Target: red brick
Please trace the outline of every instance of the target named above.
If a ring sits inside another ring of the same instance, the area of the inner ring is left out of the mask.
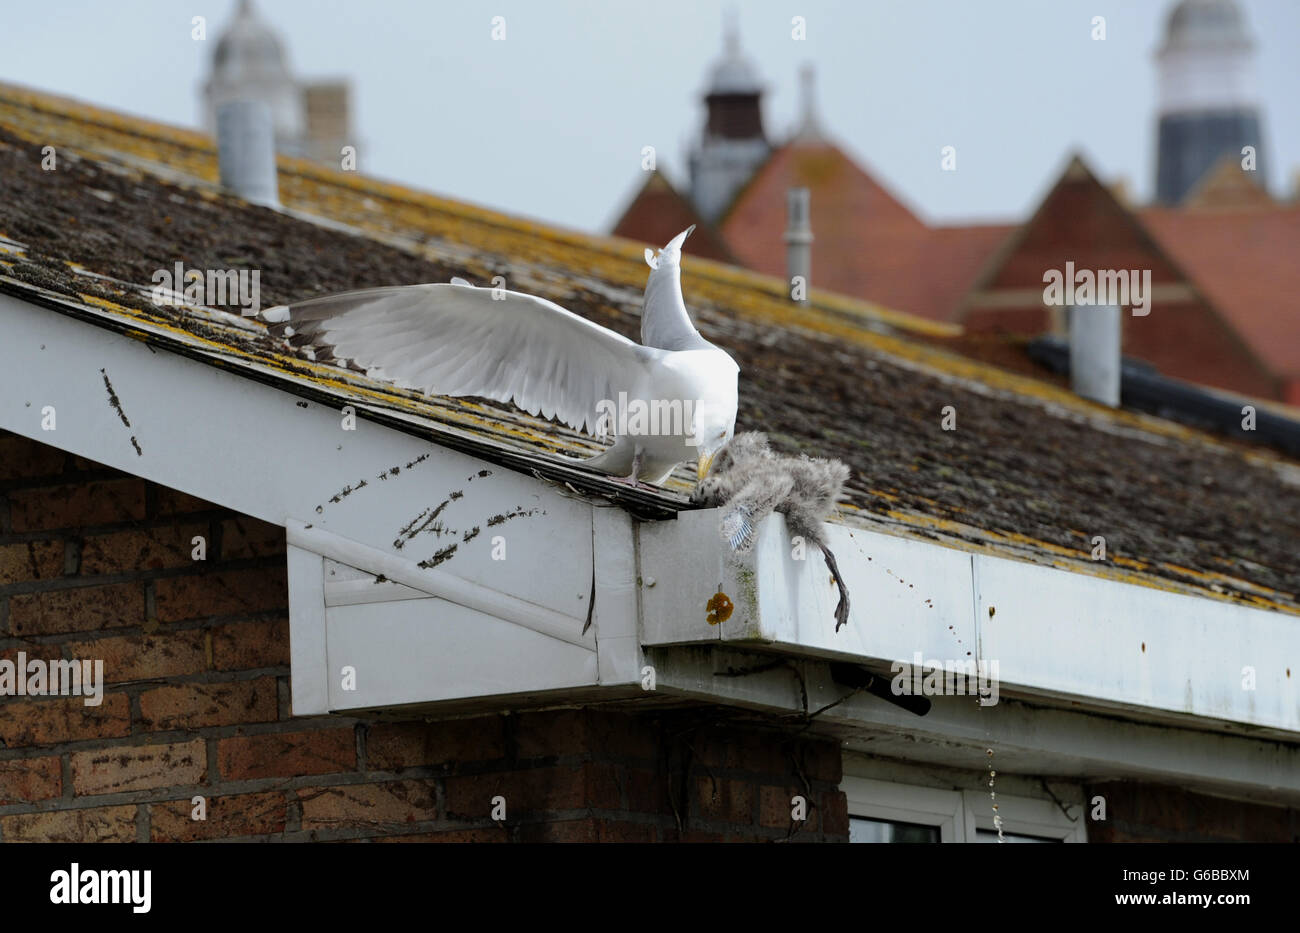
[[[655,826],[624,821],[602,820],[597,820],[595,826],[597,842],[623,843],[652,843],[656,841],[656,830]]]
[[[127,635],[67,643],[65,648],[71,657],[103,659],[105,681],[115,683],[201,673],[208,669],[206,638],[202,630],[187,630],[176,632],[164,632],[152,635]]]
[[[519,841],[527,843],[592,843],[597,841],[596,821],[591,818],[524,824],[518,828]]]
[[[161,578],[155,583],[157,618],[164,622],[288,609],[286,568],[275,567]]]
[[[683,843],[722,843],[724,840],[723,834],[694,830],[685,832],[680,838]]]
[[[831,741],[806,742],[802,747],[804,775],[810,780],[839,784],[842,779],[842,757],[839,744]]]
[[[846,795],[841,791],[830,791],[822,794],[821,799],[821,822],[822,832],[826,834],[843,835],[847,836],[849,829],[849,819]]]
[[[61,647],[56,644],[42,644],[25,641],[7,648],[0,648],[0,659],[11,661],[17,666],[20,662],[26,664],[35,659],[46,661],[62,659]]]
[[[760,825],[773,828],[786,829],[790,826],[793,807],[792,798],[799,795],[808,796],[801,791],[791,788],[766,785],[760,788]],[[808,806],[808,814],[812,815],[811,801]]]
[[[60,796],[62,792],[61,761],[58,756],[40,757],[41,758],[12,759],[0,761],[0,806],[36,801]]]
[[[659,732],[656,722],[645,717],[635,717],[616,714],[598,714],[593,712],[588,714],[587,724],[588,746],[593,752],[598,750],[605,754],[656,762],[660,759]]]
[[[278,834],[285,831],[287,809],[285,796],[281,791],[206,797],[206,820],[191,819],[195,806],[191,798],[149,804],[151,842],[184,842],[197,840]]]
[[[98,630],[139,625],[145,620],[145,592],[143,583],[133,582],[103,586],[92,586],[12,596],[10,602],[10,629],[14,634],[27,636]]]
[[[139,698],[143,727],[153,730],[192,729],[216,726],[277,721],[278,717],[277,683],[274,677],[265,677],[257,680],[228,683],[201,683],[166,686],[144,692]]]
[[[190,524],[181,526],[165,526],[148,529],[138,529],[85,537],[82,550],[81,573],[85,575],[107,574],[186,567],[204,564],[193,558],[193,537],[202,537],[205,541],[209,559],[213,559],[208,526],[204,524]]]
[[[330,828],[371,829],[382,826],[437,820],[436,790],[432,780],[407,780],[381,783],[339,786],[299,790],[303,829],[326,829]]]
[[[57,475],[63,471],[67,456],[63,451],[19,436],[0,432],[0,481]]]
[[[401,834],[374,837],[371,841],[378,843],[502,843],[511,841],[509,834],[505,829],[498,827],[454,830],[428,833]]]
[[[517,753],[520,758],[581,754],[588,749],[587,729],[587,714],[585,710],[559,710],[534,713],[525,713],[518,716],[515,733]]]
[[[281,554],[286,553],[285,530],[280,526],[244,516],[222,522],[221,560],[225,561]]]
[[[584,766],[584,777],[586,784],[586,806],[598,809],[620,810],[623,806],[623,788],[626,783],[626,770],[624,766],[605,762],[586,762]]]
[[[78,796],[129,791],[171,786],[192,786],[202,782],[206,775],[206,744],[201,738],[186,742],[118,747],[71,753],[70,759],[74,791]]]
[[[21,582],[53,579],[62,575],[64,566],[64,544],[58,541],[31,541],[0,546],[0,586]]]
[[[287,777],[353,771],[357,767],[354,728],[349,727],[323,730],[235,737],[221,740],[218,746],[218,758],[221,776],[230,780],[270,777]]]
[[[627,791],[628,809],[633,812],[642,813],[666,813],[671,811],[667,788],[667,778],[662,772],[634,769],[627,773]]]
[[[701,817],[711,821],[723,821],[747,825],[753,823],[755,792],[754,786],[744,781],[705,777],[696,778],[696,789],[700,805]]]
[[[5,841],[11,842],[131,842],[136,840],[136,805],[127,805],[89,808],[7,816],[0,819]]]
[[[505,797],[507,822],[522,814],[548,810],[578,809],[585,806],[586,789],[583,768],[575,767],[536,768],[528,770],[446,778],[446,805],[448,818],[456,819],[479,820],[490,818],[493,796]]]
[[[1291,812],[1283,808],[1259,804],[1237,804],[1241,811],[1242,823],[1240,839],[1247,842],[1262,842],[1293,843],[1298,841],[1290,819]],[[1297,821],[1296,826],[1300,827],[1300,821]]]
[[[69,456],[69,462],[65,472],[82,472],[103,471],[112,469],[103,464],[73,454]]]
[[[731,742],[736,740],[736,736],[717,729],[705,729],[690,735],[690,751],[694,760],[704,767],[710,769],[728,768],[728,749]],[[669,732],[674,731],[670,725]]]
[[[120,737],[130,734],[129,700],[125,694],[106,694],[99,706],[85,706],[84,697],[65,697],[24,701],[7,701],[0,705],[0,739],[5,747],[52,745],[78,740]]]
[[[289,621],[284,619],[225,624],[211,629],[214,669],[222,671],[286,667],[290,665],[289,642]]]
[[[439,765],[460,761],[494,761],[504,756],[504,747],[501,719],[498,715],[459,720],[451,720],[433,723],[415,722],[372,725],[368,731],[366,742],[367,767],[377,770],[399,770],[404,768]]]
[[[156,486],[156,514],[160,517],[170,517],[192,513],[216,511],[221,508],[209,502],[169,488]]]
[[[289,641],[289,620],[285,618],[271,620],[228,624],[215,627],[211,630],[214,669],[221,671],[258,669],[277,667],[287,668],[290,664]]]
[[[726,749],[726,767],[768,774],[784,775],[793,772],[793,764],[788,749],[791,740],[779,734],[757,731],[738,732],[733,730],[725,735]]]
[[[16,532],[56,529],[79,528],[139,520],[145,517],[145,482],[134,477],[16,491],[10,494],[12,528]]]

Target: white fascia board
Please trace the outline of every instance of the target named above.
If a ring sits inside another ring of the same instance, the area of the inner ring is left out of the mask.
[[[385,625],[391,656],[408,650],[398,633],[419,614],[440,617],[437,599],[503,622],[512,636],[497,652],[529,652],[534,635],[559,642],[565,672],[539,671],[536,690],[635,683],[643,666],[642,648],[711,644],[766,648],[794,656],[885,663],[921,659],[998,661],[1002,693],[1067,699],[1148,719],[1163,714],[1242,724],[1293,736],[1300,733],[1296,686],[1300,670],[1284,671],[1300,653],[1300,626],[1288,616],[836,525],[826,526],[853,598],[852,619],[839,633],[834,631],[835,588],[815,544],[795,561],[782,520],[774,515],[762,525],[754,554],[733,560],[718,533],[716,510],[680,513],[676,521],[634,524],[625,514],[566,494],[550,484],[366,420],[345,432],[338,410],[179,355],[155,351],[137,340],[0,294],[0,428],[317,538],[300,538],[289,554],[293,656],[320,667],[319,628],[354,646],[367,608]],[[295,710],[313,712],[443,697],[414,666],[394,690],[336,695],[337,672],[328,644],[329,678],[295,665]],[[375,599],[322,591],[325,540],[356,547],[334,558],[394,583],[376,585]],[[734,606],[725,622],[709,625],[707,600],[721,590]],[[500,692],[461,678],[458,698]],[[597,596],[590,634],[583,636],[595,574]],[[436,511],[425,532],[399,547],[396,543]],[[56,408],[56,430],[41,429],[44,407]],[[435,566],[418,566],[452,545],[457,550]],[[1254,669],[1255,690],[1241,689],[1246,666]],[[506,547],[506,560],[491,557],[498,535]],[[105,376],[130,426],[113,409]],[[410,631],[411,647],[428,633]]]
[[[969,771],[1066,777],[1081,780],[1133,779],[1268,802],[1300,801],[1300,744],[1248,734],[1208,731],[1193,723],[1183,727],[1088,711],[1079,707],[1057,708],[1001,697],[997,705],[982,707],[971,697],[937,696],[929,713],[919,717],[866,692],[856,692],[834,681],[825,662],[788,658],[774,666],[763,653],[722,647],[691,646],[646,649],[647,663],[655,669],[658,688],[665,695],[726,704],[798,720],[817,711],[809,726],[814,731],[841,739],[845,748],[914,766],[932,764]]]
[[[837,525],[825,526],[853,601],[849,624],[836,633],[832,614],[838,595],[817,546],[809,545],[802,560],[795,559],[782,516],[772,515],[761,524],[753,552],[734,556],[720,538],[718,509],[681,513],[676,521],[641,525],[639,533],[645,647],[704,645],[759,648],[798,656],[873,664],[922,661],[995,663],[1002,694],[1070,700],[1145,717],[1161,716],[1244,724],[1292,737],[1300,734],[1300,619],[1284,614]],[[734,607],[726,621],[710,624],[708,601],[718,592]]]
[[[0,294],[0,428],[288,529],[294,712],[303,714],[459,697],[631,683],[638,665],[632,523],[558,486],[358,417],[347,431],[341,411],[183,356],[153,349],[131,337]],[[419,666],[420,651],[440,653],[439,665],[452,664],[468,633],[466,612],[481,620],[482,663],[474,669],[487,677],[492,653],[533,664],[533,675],[513,681],[504,674],[477,686],[463,675],[456,682],[468,695],[431,687],[431,666]],[[394,582],[375,585],[374,599],[326,590],[325,556]],[[587,633],[598,540],[609,598]],[[338,694],[340,658],[366,664],[365,689]],[[46,407],[54,409],[54,430],[41,427]],[[440,646],[429,644],[430,632],[446,634]]]
[[[0,295],[3,335],[0,345],[0,428],[284,527],[292,520],[413,562],[430,561],[445,548],[456,547],[438,566],[476,584],[502,590],[551,610],[585,620],[592,563],[590,503],[560,493],[550,484],[357,417],[354,430],[344,430],[341,411],[175,354],[153,350],[137,340]],[[55,407],[55,431],[42,431],[42,408]],[[507,559],[492,560],[493,539],[504,538]],[[130,427],[112,408],[106,378]],[[407,542],[403,536],[423,526],[425,530]]]

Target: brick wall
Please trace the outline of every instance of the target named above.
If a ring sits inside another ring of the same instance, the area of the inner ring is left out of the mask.
[[[283,530],[13,435],[0,433],[0,658],[103,659],[105,683],[103,704],[87,707],[81,697],[0,697],[0,841],[147,841],[234,838],[433,840],[765,840],[846,840],[848,824],[837,743],[736,721],[715,709],[656,713],[561,711],[498,715],[436,723],[290,717],[287,601]],[[808,800],[808,821],[791,825],[791,798],[798,793]],[[505,797],[507,819],[499,825],[490,819],[493,796]],[[195,795],[206,798],[207,820],[190,819]],[[193,537],[206,538],[206,561],[193,560]]]
[[[1300,842],[1300,810],[1252,803],[1189,792],[1180,788],[1143,783],[1118,781],[1095,784],[1085,789],[1090,810],[1093,798],[1099,795],[1105,798],[1107,819],[1103,821],[1090,820],[1088,826],[1089,842]]]

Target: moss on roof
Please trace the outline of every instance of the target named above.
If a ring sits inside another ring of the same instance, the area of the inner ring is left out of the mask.
[[[938,350],[924,339],[948,331],[937,325],[838,296],[817,294],[811,309],[786,302],[781,281],[688,257],[683,278],[685,297],[704,335],[734,354],[741,367],[740,429],[766,429],[781,448],[844,459],[854,471],[841,521],[1095,574],[1300,613],[1300,467],[1282,457],[1241,451],[1179,425],[1091,405],[1063,389]],[[366,286],[504,275],[512,287],[535,292],[631,337],[637,334],[645,269],[639,244],[559,230],[350,174],[281,159],[281,197],[286,206],[316,219],[249,206],[215,189],[215,155],[207,138],[0,85],[0,288],[302,393],[357,403],[374,416],[552,478],[571,478],[550,455],[591,451],[595,442],[505,406],[473,400],[425,399],[351,372],[302,359],[251,322],[210,310],[154,307],[146,293],[151,271],[182,261],[189,267],[260,269],[263,305]],[[681,507],[681,480],[660,497],[641,497],[642,511]],[[54,174],[39,169],[41,145],[56,145],[63,160]],[[1089,559],[1096,534],[1107,538],[1107,562]],[[603,479],[587,476],[579,485],[616,495]],[[956,410],[956,431],[942,429],[945,406]]]

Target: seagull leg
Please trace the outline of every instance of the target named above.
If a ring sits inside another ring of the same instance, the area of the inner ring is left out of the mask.
[[[626,485],[634,489],[649,489],[654,488],[649,484],[638,482],[638,477],[643,460],[643,451],[639,446],[634,456],[630,475],[627,477],[612,477],[613,481],[622,485]]]

